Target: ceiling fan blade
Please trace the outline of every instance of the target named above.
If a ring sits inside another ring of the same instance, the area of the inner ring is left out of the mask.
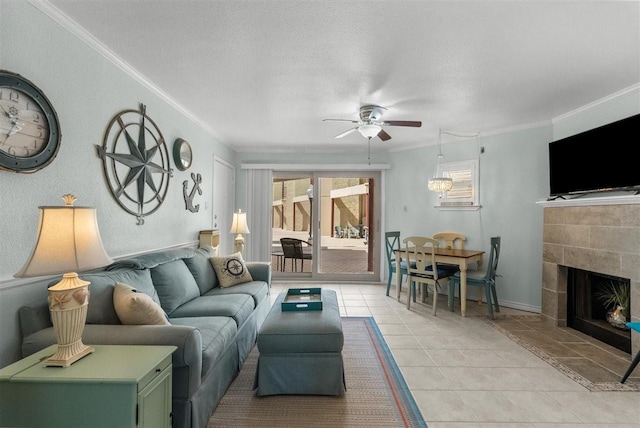
[[[421,121],[386,121],[381,125],[386,126],[396,126],[415,127],[421,127],[422,123]]]
[[[358,128],[359,127],[354,127],[336,136],[335,138],[341,138],[357,130]]]
[[[382,141],[386,141],[390,139],[391,139],[391,137],[388,133],[383,130],[381,130],[377,135],[377,137],[381,139]]]
[[[347,122],[361,124],[361,122],[356,120],[342,119],[323,119],[323,123],[325,121],[332,121],[343,122]]]

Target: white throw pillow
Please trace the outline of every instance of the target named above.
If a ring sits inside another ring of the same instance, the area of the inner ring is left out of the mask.
[[[253,281],[253,279],[246,266],[240,252],[238,252],[229,256],[221,257],[214,257],[210,259],[216,273],[220,286],[224,288],[239,284],[246,282]]]
[[[113,298],[114,307],[119,318],[122,324],[127,325],[170,325],[167,316],[161,307],[149,296],[141,292],[137,292],[133,287],[123,283],[117,282],[114,289]]]

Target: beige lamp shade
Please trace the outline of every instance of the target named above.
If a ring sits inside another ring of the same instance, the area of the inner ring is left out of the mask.
[[[97,222],[96,210],[92,208],[72,206],[76,198],[72,195],[65,195],[63,199],[66,205],[62,207],[40,207],[39,222],[36,245],[30,257],[21,270],[13,276],[20,277],[29,277],[64,273],[62,279],[56,284],[48,288],[48,306],[58,347],[55,353],[43,362],[48,366],[67,367],[94,351],[93,347],[85,345],[81,340],[88,308],[89,296],[88,287],[90,283],[79,278],[77,272],[101,267],[114,262],[106,253],[101,240]]]
[[[39,207],[40,213],[36,245],[30,257],[21,270],[13,276],[18,277],[29,277],[83,271],[97,268],[111,264],[114,260],[108,256],[102,243],[97,222],[96,209],[87,207],[75,207],[71,205],[58,207]]]
[[[233,214],[233,219],[231,228],[230,233],[235,233],[236,237],[234,241],[234,247],[236,252],[242,253],[244,250],[244,237],[241,235],[244,233],[250,233],[247,223],[246,217],[246,213],[244,213],[240,210]]]
[[[246,217],[246,213],[241,212],[241,210],[237,210],[239,211],[233,214],[233,219],[231,228],[230,233],[241,234],[246,233],[250,233],[247,223]]]

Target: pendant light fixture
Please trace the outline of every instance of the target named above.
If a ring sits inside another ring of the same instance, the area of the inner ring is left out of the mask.
[[[451,190],[454,181],[443,172],[442,173],[441,168],[444,157],[441,151],[441,137],[443,132],[440,128],[438,138],[438,157],[436,165],[436,169],[434,173],[434,177],[428,180],[428,190],[439,193]],[[442,175],[438,175],[439,171]]]
[[[469,133],[450,131],[439,129],[438,144],[438,159],[436,165],[436,169],[433,178],[429,179],[428,184],[428,189],[431,191],[440,193],[451,190],[453,186],[453,179],[446,173],[441,170],[443,170],[442,166],[444,158],[441,151],[441,140],[442,134],[465,138],[471,138],[476,137],[476,142],[479,136],[479,132]],[[439,171],[442,175],[438,176]]]

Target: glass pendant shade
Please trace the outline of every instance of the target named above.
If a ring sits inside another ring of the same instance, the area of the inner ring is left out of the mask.
[[[439,193],[451,190],[453,186],[453,179],[443,174],[443,176],[437,176],[438,172],[442,171],[443,156],[441,150],[441,142],[442,130],[439,130],[438,143],[438,157],[436,165],[436,171],[433,178],[428,180],[428,190]]]
[[[428,180],[428,189],[434,192],[438,192],[438,193],[451,190],[453,183],[453,179],[446,177],[435,177]]]
[[[378,135],[382,129],[381,126],[373,124],[368,124],[370,125],[363,125],[359,127],[358,126],[358,131],[366,138],[372,138]]]

